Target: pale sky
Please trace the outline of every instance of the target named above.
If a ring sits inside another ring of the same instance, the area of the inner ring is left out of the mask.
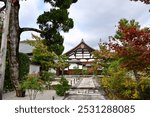
[[[118,22],[121,18],[125,18],[129,20],[134,19],[139,22],[141,26],[145,26],[149,27],[150,21],[150,14],[149,9],[150,9],[149,5],[146,5],[140,2],[132,2],[128,0],[78,0],[77,4],[73,4],[69,10],[70,14],[70,17],[73,18],[74,22],[74,28],[72,29],[67,33],[63,34],[64,38],[64,40],[65,52],[74,47],[79,43],[80,43],[81,39],[85,39],[83,40],[92,47],[96,49],[98,48],[98,43],[100,39],[104,42],[108,40],[108,36],[112,36],[114,35],[117,28]],[[20,26],[22,27],[26,26],[27,27],[33,27],[38,28],[38,25],[36,24],[36,20],[38,16],[44,12],[43,10],[49,10],[50,8],[48,4],[43,4],[43,0],[29,0],[25,1],[21,1],[20,16]],[[29,33],[23,33],[21,37],[22,40],[29,39],[31,39],[31,32],[27,32]]]

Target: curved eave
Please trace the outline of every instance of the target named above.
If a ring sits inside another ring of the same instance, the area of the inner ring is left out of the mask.
[[[95,49],[94,49],[88,45],[83,41],[80,41],[82,42],[77,45],[77,46],[65,53],[64,54],[68,56],[72,55],[70,54],[72,53],[78,49],[82,49],[80,48],[82,44],[83,44],[87,47],[83,49],[87,49],[91,52],[95,51]]]

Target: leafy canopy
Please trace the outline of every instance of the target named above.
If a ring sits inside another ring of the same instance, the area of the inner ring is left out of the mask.
[[[47,45],[46,47],[43,43],[43,41],[40,37],[33,35],[33,37],[36,41],[33,43],[29,43],[31,44],[36,47],[35,48],[33,51],[32,61],[35,63],[40,64],[42,68],[42,70],[46,70],[46,71],[51,67],[53,68],[55,63],[54,61],[56,57],[57,57],[55,53],[53,52],[48,51]]]
[[[141,28],[139,24],[139,23],[134,20],[129,21],[125,19],[121,19],[119,22],[118,28],[116,32],[116,35],[110,40],[110,44],[109,44],[112,50],[115,50],[116,53],[119,58],[122,58],[122,66],[123,66],[130,70],[138,70],[136,71],[146,70],[150,68],[150,29],[148,28]]]
[[[57,55],[61,55],[64,49],[63,45],[64,39],[60,33],[61,32],[68,32],[69,30],[69,29],[73,28],[73,21],[70,17],[69,19],[69,14],[68,9],[70,8],[71,4],[77,2],[77,0],[44,0],[44,2],[48,3],[53,7],[48,11],[44,12],[43,14],[38,17],[37,22],[39,24],[39,28],[44,32],[40,35],[45,39],[45,45],[47,45],[49,50],[52,51],[54,51]]]
[[[99,50],[94,51],[93,54],[96,59],[95,59],[93,63],[93,67],[94,71],[97,71],[98,68],[103,68],[102,73],[103,74],[107,74],[107,70],[109,66],[111,61],[113,61],[113,59],[114,53],[112,52],[111,51],[108,45],[109,44],[103,43],[99,43]]]

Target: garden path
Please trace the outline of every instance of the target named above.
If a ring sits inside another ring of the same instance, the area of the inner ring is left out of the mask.
[[[95,78],[91,77],[87,78],[81,78],[80,81],[77,82],[77,85],[73,85],[75,86],[69,91],[69,95],[64,99],[66,100],[105,100],[105,98],[102,93],[103,92],[99,90],[99,84],[97,83]]]

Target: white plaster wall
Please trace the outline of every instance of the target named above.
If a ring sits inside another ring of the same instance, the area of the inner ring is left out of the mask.
[[[35,73],[39,73],[40,69],[40,66],[38,65],[34,65],[30,64],[30,67],[29,74]]]

